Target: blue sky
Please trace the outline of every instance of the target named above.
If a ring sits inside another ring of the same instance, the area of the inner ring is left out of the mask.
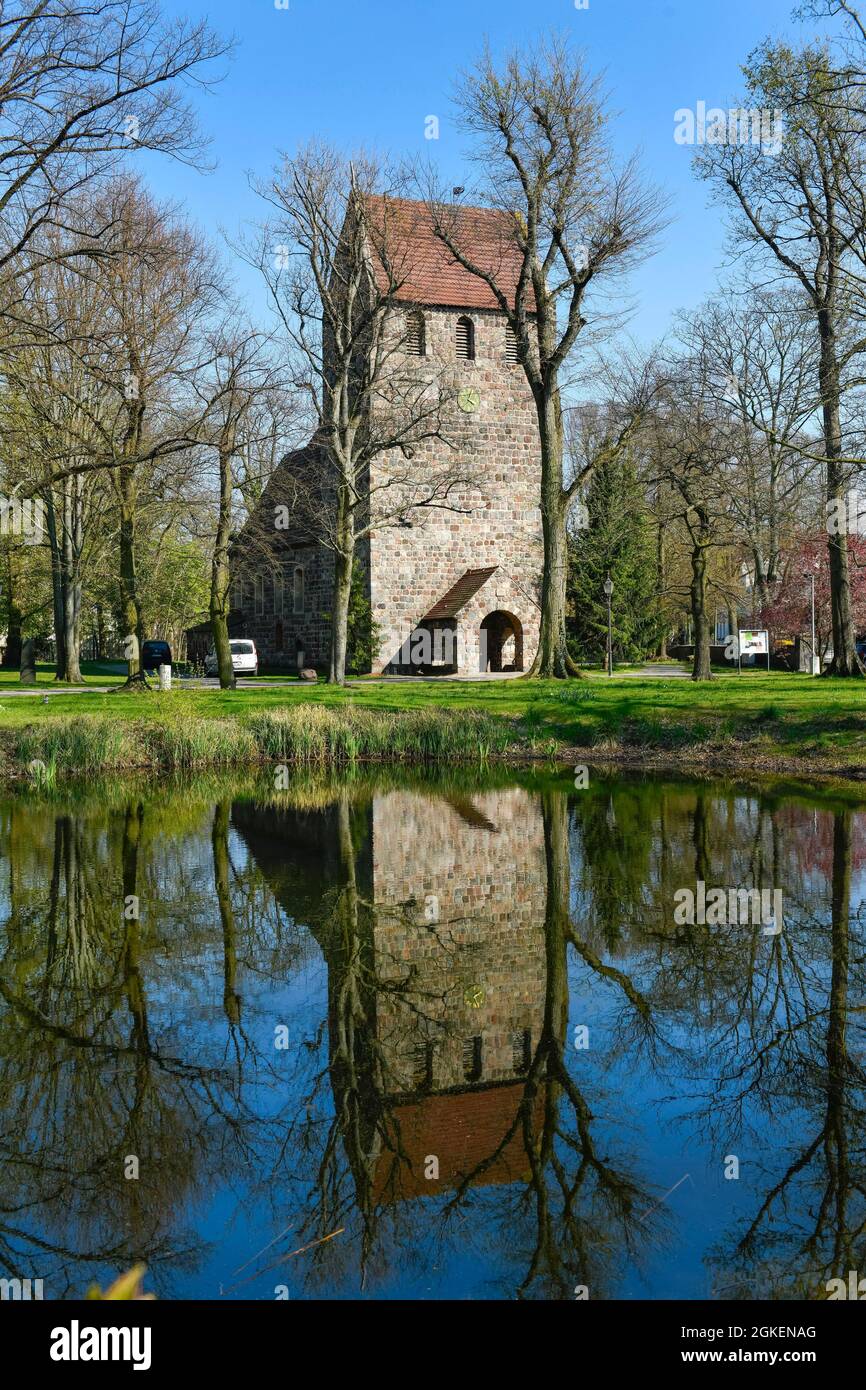
[[[449,96],[455,79],[488,37],[495,52],[522,45],[550,28],[569,34],[586,51],[592,69],[604,71],[616,113],[615,140],[622,154],[640,148],[647,171],[671,194],[674,223],[665,234],[661,252],[633,277],[637,311],[630,331],[645,342],[666,332],[673,310],[694,306],[711,293],[725,257],[719,211],[707,205],[706,189],[691,178],[689,149],[673,142],[674,112],[704,100],[708,106],[729,106],[739,94],[741,62],[764,36],[807,32],[790,20],[794,0],[690,0],[590,0],[587,10],[578,10],[573,0],[289,0],[290,9],[280,9],[270,0],[162,0],[166,15],[207,16],[218,32],[236,35],[238,47],[225,81],[209,93],[194,95],[202,125],[212,138],[217,171],[203,177],[165,161],[147,160],[147,178],[155,193],[181,201],[206,234],[235,233],[243,221],[258,216],[255,197],[248,191],[246,171],[267,172],[279,150],[290,151],[315,135],[350,149],[362,146],[408,155],[432,155],[450,181],[470,182],[462,165],[463,138],[451,125]],[[264,301],[252,271],[238,268],[239,286],[254,311],[262,312]],[[424,140],[424,122],[429,114],[440,117],[440,140]]]

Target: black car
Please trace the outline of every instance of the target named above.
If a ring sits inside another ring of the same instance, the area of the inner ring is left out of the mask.
[[[141,666],[144,671],[156,671],[161,665],[172,665],[172,656],[169,644],[162,640],[148,640],[143,643],[141,651]]]

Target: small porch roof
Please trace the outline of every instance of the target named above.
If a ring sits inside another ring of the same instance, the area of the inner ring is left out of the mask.
[[[424,622],[447,620],[455,618],[459,612],[497,570],[499,566],[495,566],[467,570],[457,581],[419,621]]]

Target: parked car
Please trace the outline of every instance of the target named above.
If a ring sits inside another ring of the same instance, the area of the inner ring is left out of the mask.
[[[231,639],[229,644],[231,652],[233,670],[235,674],[258,676],[258,659],[255,644],[251,639]],[[218,664],[215,650],[211,648],[205,659],[205,675],[214,676],[218,674]]]
[[[162,640],[147,640],[142,644],[141,653],[141,666],[143,671],[157,671],[160,666],[165,665],[170,666],[172,662],[172,654],[169,644]]]
[[[862,662],[866,663],[866,637],[857,640],[856,645],[856,651]]]

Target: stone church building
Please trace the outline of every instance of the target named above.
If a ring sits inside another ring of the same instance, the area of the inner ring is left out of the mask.
[[[387,210],[404,242],[409,270],[397,297],[405,368],[447,381],[446,442],[432,437],[417,445],[434,469],[448,454],[448,467],[465,466],[465,478],[448,497],[449,508],[410,509],[401,523],[373,530],[357,544],[365,591],[380,639],[372,671],[442,674],[528,669],[537,648],[542,554],[539,502],[540,448],[534,404],[510,329],[489,286],[458,264],[436,236],[425,204],[388,198]],[[287,496],[286,477],[315,457],[311,446],[285,458],[233,548],[231,636],[254,638],[262,667],[293,670],[299,665],[328,667],[333,564],[332,552],[310,535],[289,528],[265,556],[249,538],[269,525],[275,496]],[[476,263],[493,272],[506,294],[514,291],[521,258],[507,236],[508,216],[492,209],[460,208],[456,213],[460,244]],[[387,473],[388,459],[384,454],[374,465]]]

